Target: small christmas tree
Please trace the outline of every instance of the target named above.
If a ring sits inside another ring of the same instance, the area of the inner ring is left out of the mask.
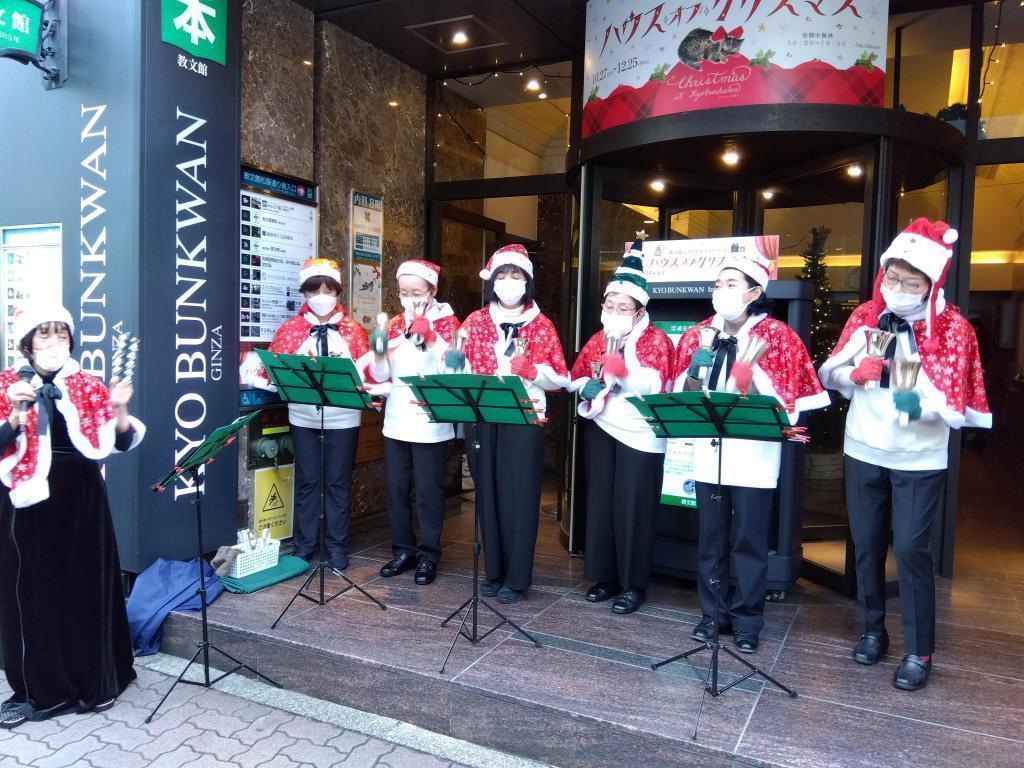
[[[825,261],[827,241],[831,230],[823,225],[810,230],[810,242],[802,254],[805,263],[798,279],[810,282],[814,287],[814,293],[811,323],[811,356],[816,366],[820,366],[828,356],[835,342],[831,332],[834,309],[832,302],[832,291]]]

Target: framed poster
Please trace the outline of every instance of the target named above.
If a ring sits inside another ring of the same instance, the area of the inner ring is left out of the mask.
[[[377,314],[381,311],[381,294],[383,234],[383,198],[351,190],[350,228],[350,295],[349,306],[351,316],[365,328],[369,329],[374,327]]]

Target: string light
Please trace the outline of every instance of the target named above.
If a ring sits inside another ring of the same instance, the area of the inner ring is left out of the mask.
[[[994,57],[997,50],[1006,46],[1006,43],[1000,41],[1000,29],[1003,6],[1003,2],[996,2],[997,8],[997,18],[994,27],[995,36],[993,44],[987,57],[982,77],[982,84],[977,102],[980,106],[987,86],[995,84],[994,80],[989,80],[988,76],[991,65],[1000,61]],[[1024,0],[1021,0],[1021,6],[1024,6]]]

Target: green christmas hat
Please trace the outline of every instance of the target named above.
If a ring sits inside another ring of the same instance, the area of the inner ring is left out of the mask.
[[[605,291],[605,295],[612,292],[625,294],[635,299],[644,307],[649,301],[648,284],[643,269],[641,241],[636,240],[624,256],[622,264],[617,268]]]

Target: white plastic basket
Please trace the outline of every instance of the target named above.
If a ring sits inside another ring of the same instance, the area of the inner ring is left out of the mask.
[[[272,540],[267,544],[249,551],[242,551],[238,545],[232,547],[240,551],[232,563],[230,574],[230,578],[241,578],[273,567],[278,564],[280,547],[280,541]]]

